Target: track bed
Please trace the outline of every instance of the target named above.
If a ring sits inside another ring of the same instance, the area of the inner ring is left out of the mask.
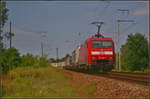
[[[87,97],[99,97],[103,98],[101,97],[108,98],[148,98],[148,95],[149,91],[148,86],[143,85],[141,84],[129,82],[126,80],[120,80],[110,77],[108,77],[108,73],[106,78],[106,74],[92,74],[80,72],[76,72],[67,70],[65,72],[69,74],[69,76],[70,74],[72,78],[71,80],[75,83],[81,83],[81,87],[84,84],[89,83],[94,81],[95,83],[96,81],[95,92],[89,96]]]

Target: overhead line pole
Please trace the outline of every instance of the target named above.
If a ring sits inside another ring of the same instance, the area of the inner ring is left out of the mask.
[[[120,51],[119,47],[120,43],[119,42],[120,32],[119,27],[120,29],[120,24],[119,23],[120,21],[118,21],[119,20],[121,19],[117,18],[119,19],[117,20],[118,28],[118,33],[117,31],[118,38],[116,44],[117,42],[117,54],[116,67],[117,70],[121,71],[120,60]],[[129,10],[127,9],[118,9],[118,11],[123,12],[121,13],[127,12],[129,15]]]
[[[56,57],[57,67],[58,65],[58,58],[59,60],[58,52],[58,48],[56,48]]]
[[[9,41],[9,45],[11,49],[12,47],[12,38],[14,35],[14,33],[12,33],[12,28],[11,30],[12,25],[11,27],[12,24],[10,20],[10,31],[5,35],[8,39]]]
[[[10,49],[12,46],[12,39],[11,26],[11,20],[10,23],[10,30],[9,34],[10,44]]]
[[[42,59],[44,56],[43,46],[43,42],[41,40],[41,53]]]
[[[134,20],[117,20],[118,24],[118,70],[121,71],[121,61],[120,52],[121,54],[119,46],[120,45],[119,41],[120,35],[120,24],[119,23],[123,22],[121,23],[126,22],[134,22]]]
[[[41,56],[43,59],[45,54],[44,51],[44,39],[42,38],[46,37],[46,33],[45,35],[46,32],[40,32],[41,34]],[[43,33],[43,34],[42,35],[42,33]]]

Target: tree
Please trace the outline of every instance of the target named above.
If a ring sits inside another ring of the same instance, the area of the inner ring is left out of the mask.
[[[140,71],[148,68],[148,41],[145,37],[145,36],[139,33],[137,33],[133,35],[133,34],[128,35],[128,38],[126,43],[122,46],[121,51],[121,61],[122,65],[121,63],[123,69],[125,70],[136,71]]]
[[[8,14],[7,16],[8,9],[6,7],[6,3],[1,1],[0,4],[0,51],[3,47],[3,43],[2,42],[3,38],[2,33],[3,32],[2,29],[4,25],[8,19]]]
[[[17,49],[13,48],[8,48],[10,49],[6,49],[0,52],[0,57],[1,55],[0,62],[0,68],[2,72],[7,72],[12,69],[20,65],[21,61],[20,54]]]

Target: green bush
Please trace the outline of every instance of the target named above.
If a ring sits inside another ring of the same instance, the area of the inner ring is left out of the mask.
[[[21,61],[21,66],[31,66],[35,65],[38,60],[38,58],[33,56],[33,55],[28,53],[28,54],[22,56]]]
[[[34,67],[47,66],[49,65],[49,61],[45,58],[43,58],[36,56],[31,55],[33,54],[29,54],[23,55],[21,58],[20,54],[17,49],[13,48],[8,48],[10,49],[4,49],[0,51],[0,71],[4,73],[6,73],[10,70],[19,66],[32,66]]]
[[[20,55],[17,49],[13,48],[8,48],[10,49],[5,49],[0,51],[0,68],[1,72],[7,72],[12,69],[20,65],[21,61]]]
[[[22,61],[21,66],[32,66],[36,67],[41,66],[48,66],[49,65],[49,61],[45,58],[43,58],[36,56],[32,56],[34,55],[27,53],[29,54],[27,54],[23,56],[22,55],[21,63]]]

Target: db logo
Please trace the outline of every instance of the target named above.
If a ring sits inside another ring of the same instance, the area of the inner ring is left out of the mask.
[[[104,54],[104,52],[99,52],[100,54]]]

